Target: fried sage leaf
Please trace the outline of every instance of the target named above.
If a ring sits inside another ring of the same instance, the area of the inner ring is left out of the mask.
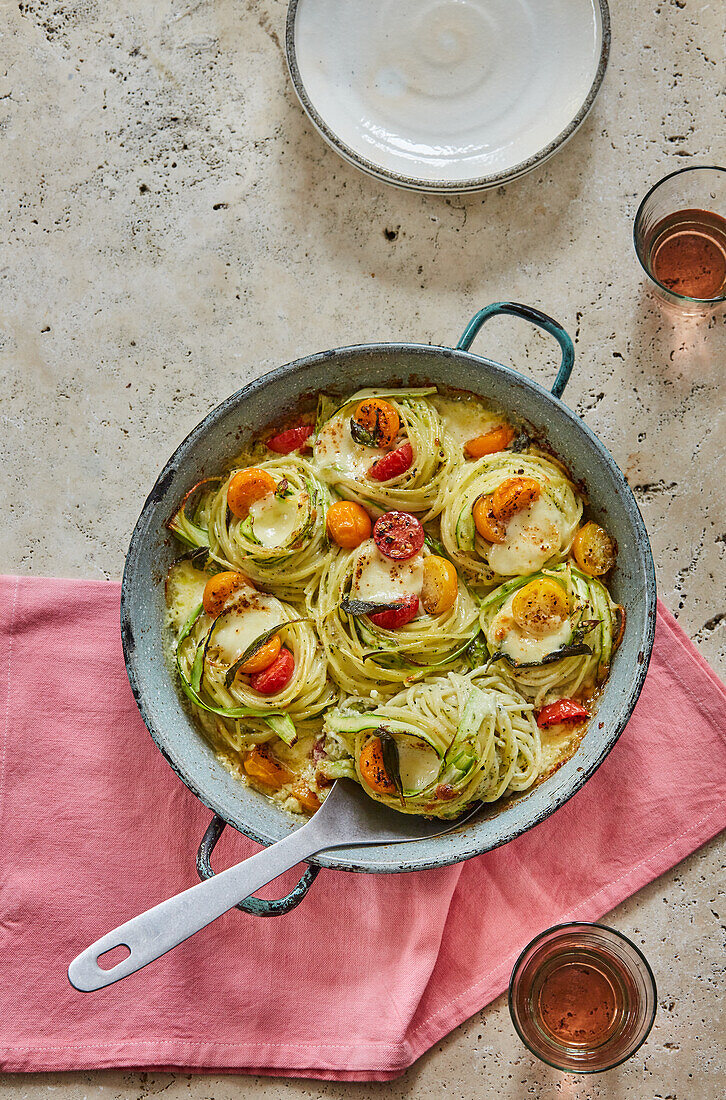
[[[350,424],[350,430],[353,440],[357,443],[364,446],[372,448],[378,448],[380,444],[375,435],[362,426],[357,420],[351,417]]]
[[[592,654],[592,649],[586,643],[566,645],[544,656],[540,661],[532,662],[518,662],[505,652],[500,651],[492,655],[489,662],[491,664],[503,659],[514,668],[519,669],[540,667],[567,657]]]
[[[405,800],[400,769],[400,762],[398,746],[396,740],[385,727],[379,727],[375,732],[380,740],[384,767],[389,778],[394,785],[401,804],[405,806]]]
[[[341,609],[348,614],[354,617],[361,617],[393,610],[400,610],[404,605],[401,601],[385,602],[374,602],[354,599],[346,597],[341,602]]]

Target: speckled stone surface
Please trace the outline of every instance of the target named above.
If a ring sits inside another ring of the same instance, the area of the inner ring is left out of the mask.
[[[726,335],[723,317],[696,321],[665,316],[645,294],[629,236],[638,199],[659,176],[690,163],[726,163],[719,89],[723,81],[723,5],[695,0],[614,0],[612,58],[600,97],[580,132],[541,170],[490,194],[448,199],[398,192],[358,174],[325,146],[307,122],[289,85],[282,51],[285,5],[281,0],[1,0],[0,5],[0,141],[4,238],[0,271],[0,451],[3,473],[0,569],[10,572],[119,578],[132,525],[162,462],[205,412],[240,385],[277,364],[333,345],[391,339],[454,343],[472,312],[492,300],[511,298],[538,306],[559,319],[577,340],[577,361],[566,399],[603,439],[629,476],[652,538],[662,597],[714,667],[724,673],[726,514],[724,486]],[[620,1100],[709,1100],[726,1094],[723,1051],[724,847],[717,839],[615,911],[608,920],[641,944],[659,977],[659,1014],[650,1039],[633,1061],[601,1077],[577,1080],[534,1062],[514,1036],[503,997],[486,1008],[390,1085],[344,1085],[256,1078],[110,1072],[1,1077],[2,1100],[140,1100],[163,1093],[166,1100],[225,1100],[242,1094],[255,1098],[383,1097],[616,1098]],[[552,347],[546,337],[507,318],[487,327],[475,347],[546,382],[553,377]]]

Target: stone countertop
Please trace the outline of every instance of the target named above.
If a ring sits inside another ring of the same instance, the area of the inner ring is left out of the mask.
[[[700,0],[613,0],[613,51],[601,94],[581,130],[545,167],[508,186],[477,196],[443,198],[398,192],[359,174],[328,149],[306,121],[289,84],[281,46],[286,8],[282,0],[1,0],[0,113],[5,238],[1,271],[0,368],[5,520],[0,531],[0,565],[7,572],[119,578],[133,522],[163,461],[209,408],[261,372],[300,355],[342,344],[383,340],[453,343],[476,308],[504,297],[537,305],[560,320],[575,338],[578,357],[566,400],[600,436],[625,470],[651,534],[662,598],[714,667],[724,675],[726,514],[723,470],[726,340],[724,319],[669,319],[645,294],[630,240],[638,198],[662,175],[692,163],[726,162],[718,88],[723,82],[723,8]],[[543,1097],[703,1100],[726,1093],[719,1006],[726,911],[723,843],[715,840],[624,904],[607,919],[642,945],[658,976],[661,1008],[648,1043],[632,1061],[602,1077],[576,1079],[538,1064],[515,1039],[503,997],[461,1026],[395,1083],[351,1085],[228,1076],[107,1072],[0,1077],[0,1095],[11,1100],[128,1100],[164,1093],[165,1100],[249,1097],[501,1097]],[[481,334],[475,348],[548,384],[556,366],[547,336],[504,318]]]

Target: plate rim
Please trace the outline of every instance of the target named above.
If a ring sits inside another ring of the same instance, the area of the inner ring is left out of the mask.
[[[291,82],[302,107],[318,133],[343,159],[369,176],[399,188],[423,193],[458,194],[483,191],[514,181],[545,162],[570,139],[584,121],[593,105],[602,84],[608,64],[611,44],[611,24],[608,0],[591,0],[597,18],[599,14],[601,29],[601,43],[598,64],[591,86],[578,111],[563,130],[533,155],[504,171],[460,181],[436,180],[425,180],[386,169],[362,156],[343,141],[328,125],[309,97],[298,65],[295,38],[296,14],[302,0],[289,0],[286,18],[285,39],[285,53]]]

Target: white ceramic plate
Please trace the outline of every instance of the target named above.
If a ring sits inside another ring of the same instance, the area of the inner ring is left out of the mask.
[[[590,109],[604,76],[610,40],[608,0],[290,0],[287,22],[286,49],[292,80],[303,107],[325,140],[354,165],[382,180],[414,190],[440,192],[477,191],[514,179],[543,162],[573,134]]]

